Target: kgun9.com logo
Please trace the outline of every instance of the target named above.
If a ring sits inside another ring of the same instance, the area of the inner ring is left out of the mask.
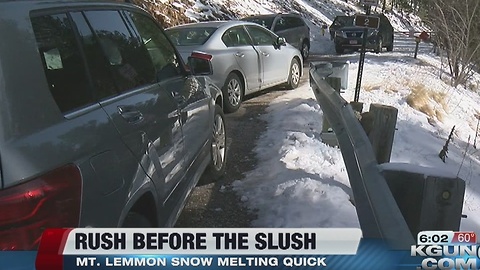
[[[411,256],[425,257],[417,268],[418,269],[432,270],[435,269],[477,269],[478,261],[479,257],[479,247],[476,242],[476,234],[472,232],[430,231],[426,231],[418,233],[417,245],[411,246]]]

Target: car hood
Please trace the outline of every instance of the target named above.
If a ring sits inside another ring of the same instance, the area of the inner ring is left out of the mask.
[[[337,29],[336,31],[362,31],[365,29],[362,27],[349,26],[347,27],[342,27]]]

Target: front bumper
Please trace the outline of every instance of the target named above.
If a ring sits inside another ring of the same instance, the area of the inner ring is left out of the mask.
[[[335,36],[334,41],[336,46],[338,46],[344,48],[355,48],[357,49],[362,47],[363,38],[361,37],[347,37],[347,38],[339,36]],[[369,49],[376,49],[378,45],[377,46],[377,42],[378,38],[374,36],[370,37],[367,37],[366,48]]]

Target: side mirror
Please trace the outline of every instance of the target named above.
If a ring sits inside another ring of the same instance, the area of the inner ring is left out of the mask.
[[[286,44],[286,39],[283,37],[277,37],[276,44],[278,46],[285,46]]]
[[[207,75],[211,75],[213,72],[211,61],[210,61],[206,59],[194,57],[190,56],[189,58],[188,56],[188,66],[193,75],[203,75],[203,76]]]

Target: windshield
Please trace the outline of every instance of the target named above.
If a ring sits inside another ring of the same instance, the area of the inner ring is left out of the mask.
[[[167,35],[169,36],[173,43],[177,46],[186,46],[199,45],[203,45],[215,31],[218,28],[208,27],[203,28],[197,27],[192,28],[188,28],[172,29],[166,30]]]
[[[251,22],[256,23],[263,26],[264,27],[268,29],[271,29],[274,18],[275,17],[249,17],[242,19],[242,20]]]
[[[354,17],[352,16],[338,16],[340,17],[336,17],[333,23],[336,26],[341,26],[339,27],[348,26],[353,26],[354,24]]]

